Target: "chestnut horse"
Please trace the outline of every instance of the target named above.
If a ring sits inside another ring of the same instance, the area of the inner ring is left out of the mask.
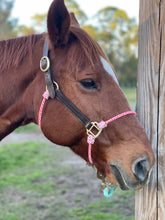
[[[65,146],[69,146],[71,150],[88,162],[92,163],[103,177],[111,183],[115,185],[119,185],[121,189],[137,189],[142,187],[146,182],[150,171],[154,163],[154,155],[144,130],[140,124],[137,118],[130,109],[129,105],[120,88],[111,65],[103,51],[95,41],[85,31],[81,29],[74,15],[69,13],[64,3],[64,0],[54,0],[51,5],[48,13],[47,22],[48,33],[23,37],[0,42],[0,139],[2,139],[18,127],[32,122],[38,124],[38,118],[40,118],[41,128],[42,132],[48,139],[54,143]],[[113,119],[108,126],[102,130],[96,122],[93,126],[93,121],[109,120],[109,118]],[[47,84],[48,90],[48,100],[44,100],[45,104],[41,106],[46,85]],[[93,138],[91,142],[88,140],[91,152],[88,149],[86,128],[89,136]],[[45,57],[41,60],[41,70],[40,67],[40,60],[43,54],[44,42],[46,42],[44,53]],[[61,94],[65,101],[61,101],[59,97]],[[96,139],[93,133],[98,134]],[[120,117],[113,118],[116,114]],[[71,110],[67,105],[72,106]]]

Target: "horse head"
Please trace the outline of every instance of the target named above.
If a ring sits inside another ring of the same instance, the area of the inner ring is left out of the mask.
[[[111,118],[122,113],[131,111],[128,103],[120,88],[116,78],[111,64],[99,45],[85,31],[81,29],[74,15],[69,13],[65,5],[63,0],[54,0],[51,5],[48,14],[47,20],[49,47],[50,68],[52,73],[53,80],[58,84],[60,89],[75,106],[88,118],[93,122],[105,121]],[[113,121],[104,128],[93,145],[91,151],[93,164],[101,174],[105,178],[114,185],[119,185],[121,189],[137,189],[142,187],[146,182],[150,171],[154,163],[154,155],[148,139],[144,130],[135,115],[130,114]],[[60,145],[69,146],[71,150],[88,162],[89,162],[88,153],[88,147],[86,129],[74,115],[60,102],[55,98],[49,98],[46,102],[42,116],[41,127],[42,131],[47,138],[53,142]],[[45,89],[45,82],[44,75],[40,74],[37,79],[34,97],[35,121],[38,119],[38,112],[41,103],[42,95]]]

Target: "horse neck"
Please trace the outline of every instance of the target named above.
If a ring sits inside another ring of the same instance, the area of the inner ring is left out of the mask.
[[[0,42],[0,49],[3,53],[0,53],[0,86],[1,90],[0,103],[0,115],[10,106],[17,100],[21,97],[26,89],[36,76],[39,70],[39,61],[42,55],[42,51],[44,38],[44,35],[32,35],[28,36]],[[10,96],[4,99],[6,91]]]

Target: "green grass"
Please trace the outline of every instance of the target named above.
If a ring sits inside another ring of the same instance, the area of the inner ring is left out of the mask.
[[[32,123],[29,124],[25,126],[21,126],[14,131],[21,133],[22,132],[24,132],[35,131],[39,129],[40,128],[36,125]]]
[[[136,101],[136,88],[122,88],[122,90],[126,97],[132,109],[134,110]]]
[[[108,199],[104,199],[102,200],[89,205],[84,209],[85,208],[77,208],[71,209],[68,213],[69,216],[76,220],[75,216],[79,218],[77,219],[84,220],[105,220],[109,219],[116,220],[133,220],[134,218],[135,217],[125,216],[123,215],[121,209],[122,207],[121,202],[127,201],[125,200],[128,199],[128,195],[126,192],[122,192],[118,190],[117,195],[118,193],[118,196],[109,200]],[[132,195],[133,192],[129,192],[129,195]]]
[[[74,188],[78,183],[78,178],[76,181],[76,172],[81,172],[75,167],[61,163],[62,158],[67,154],[62,155],[64,151],[50,145],[40,143],[30,142],[28,143],[12,144],[0,146],[0,194],[1,192],[0,201],[0,220],[45,220],[102,220],[106,219],[117,220],[130,220],[135,219],[127,213],[130,209],[134,209],[134,203],[130,207],[130,202],[133,198],[134,192],[122,192],[121,190],[117,190],[111,199],[102,199],[96,202],[92,202],[88,201],[88,196],[85,191],[83,194],[69,196],[69,191],[74,192]],[[60,181],[58,177],[65,177],[67,181]],[[82,200],[82,196],[86,196],[85,203]],[[95,192],[91,192],[94,196]]]
[[[91,206],[87,206],[86,208],[80,208],[82,207],[76,208],[65,208],[64,204],[61,203],[60,206],[53,207],[52,205],[50,208],[49,204],[47,204],[43,207],[43,211],[44,213],[44,208],[50,209],[47,212],[46,218],[41,218],[42,214],[38,214],[32,209],[31,205],[25,202],[24,204],[20,205],[14,205],[5,209],[2,210],[0,214],[0,219],[7,220],[33,220],[37,219],[56,220],[104,220],[134,220],[134,217],[126,216],[123,215],[118,213],[119,212],[113,213],[108,213],[108,209],[104,212],[99,210],[104,207],[102,206],[105,205],[105,201],[99,201],[101,202],[92,204],[92,208]],[[29,211],[30,208],[30,213]],[[99,208],[98,207],[99,204]]]
[[[65,167],[61,167],[61,169],[56,170],[55,168],[59,160],[58,153],[54,154],[46,150],[50,147],[48,145],[41,143],[29,142],[27,143],[12,144],[1,146],[0,151],[0,191],[4,190],[4,187],[14,186],[18,186],[24,190],[30,189],[38,192],[42,194],[48,193],[52,190],[53,184],[46,181],[49,176],[56,176],[62,173],[65,173]],[[34,184],[38,182],[41,184]]]

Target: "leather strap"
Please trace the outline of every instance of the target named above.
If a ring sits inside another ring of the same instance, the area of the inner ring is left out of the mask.
[[[91,126],[92,126],[91,122],[77,107],[63,94],[60,90],[56,90],[56,99],[59,101],[63,104],[64,104],[67,109],[82,123],[87,129]]]
[[[50,62],[48,57],[49,45],[48,39],[45,39],[43,52],[43,56],[41,59],[40,63],[40,67],[42,71],[44,73],[46,84],[49,94],[52,100],[53,99],[55,98],[64,105],[87,129],[90,129],[93,125],[91,121],[72,103],[62,92],[59,88],[57,83],[55,82],[54,82],[50,67]]]
[[[44,72],[45,79],[47,87],[47,89],[49,92],[49,94],[52,99],[55,98],[55,91],[53,81],[52,75],[50,69],[50,61],[48,55],[49,47],[49,43],[48,39],[45,39],[43,51],[43,57],[41,58],[40,65],[41,70]]]

